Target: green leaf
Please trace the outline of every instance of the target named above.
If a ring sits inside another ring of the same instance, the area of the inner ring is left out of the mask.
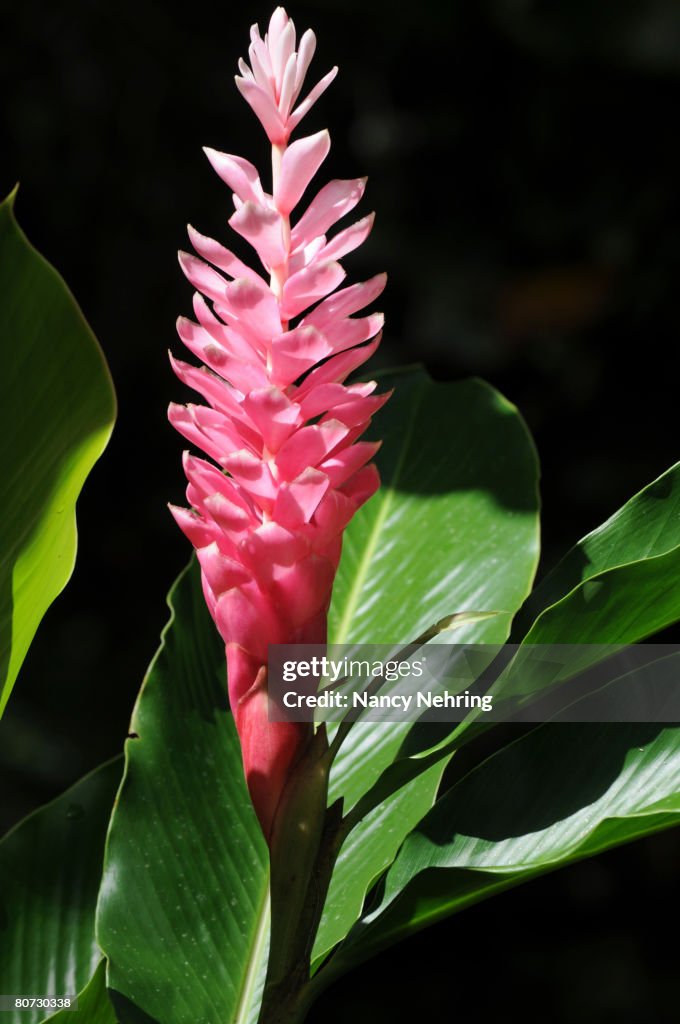
[[[48,1024],[117,1024],[117,1019],[107,993],[106,984],[106,972],[105,961],[101,960],[91,980],[78,997],[78,1009],[74,1011],[66,1009],[61,1010],[48,1018]]]
[[[523,642],[527,644],[633,644],[680,620],[680,545],[669,552],[600,573],[586,580],[560,601],[545,610],[530,629]]]
[[[424,371],[405,371],[380,377],[382,388],[396,387],[396,392],[377,418],[373,433],[384,442],[377,460],[383,482],[379,493],[355,517],[344,536],[341,572],[335,586],[329,619],[331,643],[407,643],[438,620],[453,613],[495,611],[498,617],[472,624],[457,635],[457,642],[504,642],[511,620],[530,589],[539,551],[537,461],[531,438],[515,407],[482,380],[451,383],[433,382]]]
[[[205,606],[196,562],[180,576],[169,597],[171,618],[163,634],[161,646],[145,680],[132,718],[133,737],[126,742],[126,771],[109,833],[98,913],[97,935],[108,962],[108,983],[122,1024],[140,1019],[137,1009],[162,1024],[249,1024],[257,1019],[268,945],[268,861],[266,847],[244,784],[239,743],[227,704],[224,648]]]
[[[583,643],[632,643],[652,634],[680,618],[680,593],[675,583],[680,555],[680,466],[679,462],[642,490],[601,526],[581,540],[531,594],[521,611],[513,630],[513,638],[519,639],[525,634],[526,643],[574,642]]]
[[[107,443],[115,416],[115,396],[105,360],[96,340],[60,275],[31,247],[13,217],[14,192],[0,206],[0,346],[3,358],[0,379],[0,503],[4,512],[0,526],[0,717],[4,709],[22,663],[45,611],[67,583],[74,566],[76,547],[75,504],[86,477]]]
[[[392,862],[404,838],[417,824],[434,801],[447,760],[443,759],[373,810],[350,834],[343,847],[337,862],[313,950],[313,964],[318,967],[328,952],[344,938],[361,913],[366,893]]]
[[[122,770],[121,758],[116,758],[85,777],[58,798],[29,816],[5,836],[0,844],[0,992],[21,995],[75,995],[88,983],[101,956],[94,934],[95,912],[107,825]],[[35,1024],[47,1015],[42,1011],[28,1009],[5,1013],[6,1024]]]
[[[680,823],[680,728],[653,724],[544,725],[504,749],[478,767],[442,797],[405,842],[387,876],[381,905],[356,926],[332,965],[326,981],[389,944],[441,918],[519,882],[625,842]]]
[[[515,408],[484,382],[435,383],[421,370],[383,375],[382,388],[396,387],[395,393],[377,419],[375,434],[385,440],[377,458],[382,482],[380,492],[354,519],[347,530],[330,615],[330,643],[401,643],[410,641],[444,617],[463,612],[455,636],[457,642],[502,642],[507,636],[512,617],[530,590],[538,555],[537,463],[531,439]],[[392,860],[405,836],[433,802],[448,757],[443,754],[433,766],[411,760],[401,786],[377,790],[372,809],[352,833],[342,849],[315,945],[316,964],[347,932],[360,912],[367,891]],[[357,804],[388,771],[412,724],[355,724],[345,740],[333,767],[330,798],[344,797],[346,810]]]

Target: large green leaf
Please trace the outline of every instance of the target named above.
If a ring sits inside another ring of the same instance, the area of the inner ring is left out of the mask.
[[[122,768],[122,758],[116,758],[85,777],[53,802],[38,810],[8,833],[0,843],[0,992],[10,994],[63,996],[78,994],[89,981],[101,956],[94,934],[95,910],[101,873],[105,835]],[[34,1024],[48,1015],[36,1010],[19,1010],[5,1015],[8,1024]]]
[[[494,893],[545,872],[647,834],[680,823],[680,728],[653,724],[544,725],[505,748],[469,774],[442,797],[405,842],[387,876],[381,903],[354,928],[327,973],[326,980],[394,941]]]
[[[382,483],[379,494],[352,520],[347,532],[330,614],[330,642],[398,643],[412,640],[438,620],[454,612],[487,611],[498,614],[465,624],[454,633],[457,642],[501,642],[506,639],[512,617],[530,590],[538,556],[538,470],[532,442],[516,410],[488,385],[476,380],[454,383],[435,383],[422,370],[383,375],[382,388],[395,387],[395,393],[377,421],[375,434],[384,440],[378,459]],[[379,793],[376,806],[352,832],[341,853],[315,944],[317,963],[345,935],[360,912],[367,890],[391,861],[404,838],[433,801],[447,758],[430,767],[411,761],[410,781],[386,797]],[[331,799],[342,796],[348,810],[374,786],[396,756],[411,728],[408,723],[383,725],[371,724],[354,725],[335,763],[331,781]]]
[[[478,380],[449,383],[433,382],[423,370],[383,375],[380,380],[382,388],[396,387],[396,392],[376,421],[374,435],[384,441],[378,460],[382,481],[380,493],[361,510],[350,525],[343,544],[342,571],[336,583],[330,614],[330,641],[337,643],[407,643],[445,615],[465,611],[498,611],[498,617],[474,624],[456,634],[458,642],[504,642],[513,616],[530,589],[538,557],[538,529],[537,460],[531,439],[515,407],[487,384]]]
[[[526,643],[632,643],[652,634],[680,618],[680,589],[677,584],[680,561],[680,466],[679,462],[642,490],[601,526],[581,540],[531,594],[521,611],[513,630],[513,638],[525,637]]]
[[[76,549],[75,503],[87,476],[109,439],[115,415],[115,396],[106,364],[95,338],[61,277],[30,245],[13,217],[14,193],[0,205],[0,350],[3,356],[0,377],[0,503],[3,511],[0,523],[0,716],[4,709],[30,643],[47,608],[67,583],[73,569]]]
[[[108,981],[121,1022],[139,1021],[136,1008],[161,1024],[247,1024],[256,1020],[268,944],[268,873],[266,848],[244,784],[239,744],[227,704],[224,650],[206,608],[195,562],[174,585],[169,600],[172,613],[159,650],[145,680],[132,718],[133,737],[127,740],[124,782],[111,824],[98,911],[97,935],[109,962]]]

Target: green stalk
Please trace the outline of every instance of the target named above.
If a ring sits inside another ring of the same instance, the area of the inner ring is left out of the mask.
[[[340,803],[327,809],[328,783],[331,760],[324,725],[314,735],[287,784],[275,819],[270,846],[271,876],[271,940],[267,974],[259,1024],[300,1024],[310,1003],[305,992],[309,979],[312,947],[323,909],[339,845]]]

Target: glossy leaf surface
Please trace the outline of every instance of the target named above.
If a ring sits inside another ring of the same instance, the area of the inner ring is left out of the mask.
[[[95,913],[106,831],[122,769],[122,758],[116,758],[85,777],[53,802],[41,808],[18,825],[0,841],[0,920],[4,925],[0,930],[0,992],[10,994],[77,995],[88,983],[101,957],[95,938]],[[28,1009],[4,1014],[7,1024],[34,1024],[50,1015],[44,1011]]]
[[[62,278],[32,247],[14,219],[14,193],[0,204],[0,351],[3,357],[0,378],[0,504],[3,510],[0,522],[0,716],[7,702],[23,660],[44,613],[68,581],[74,566],[76,547],[75,504],[85,480],[109,439],[115,415],[115,396],[105,360],[95,338]]]

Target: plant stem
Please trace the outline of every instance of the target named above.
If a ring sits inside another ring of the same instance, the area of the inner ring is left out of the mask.
[[[272,926],[268,967],[259,1024],[300,1024],[310,1004],[307,991],[312,950],[341,841],[341,802],[326,809],[330,761],[325,731],[322,727],[315,735],[293,774],[282,799],[282,805],[275,821],[270,849]]]

